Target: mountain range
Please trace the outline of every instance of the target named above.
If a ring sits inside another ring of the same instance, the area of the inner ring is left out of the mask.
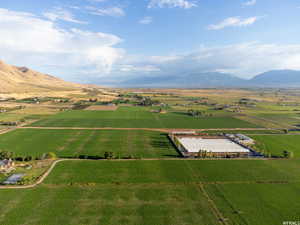
[[[142,76],[121,81],[113,86],[124,87],[149,88],[153,87],[162,88],[196,88],[241,87],[293,87],[300,87],[300,71],[288,70],[275,70],[260,74],[248,80],[240,78],[230,74],[215,72],[207,72],[203,73],[199,72],[175,75],[152,75]],[[81,88],[85,85],[81,85],[65,81],[56,77],[38,72],[25,67],[12,66],[0,61],[0,93],[20,92],[18,93],[27,92],[58,91],[65,91]],[[96,78],[92,83],[104,85],[104,83],[99,83]]]
[[[230,74],[215,72],[180,74],[181,75],[163,76],[143,76],[133,79],[129,79],[120,83],[119,85],[125,87],[156,87],[165,88],[169,87],[180,88],[201,88],[224,87],[300,87],[300,71],[288,70],[273,70],[255,76],[251,79],[243,79]]]

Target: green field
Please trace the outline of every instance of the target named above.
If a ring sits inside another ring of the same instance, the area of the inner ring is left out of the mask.
[[[173,112],[164,114],[156,113],[151,113],[149,108],[139,107],[121,107],[115,111],[71,111],[60,113],[34,123],[28,126],[55,127],[103,127],[126,128],[185,128],[189,129],[212,128],[253,128],[257,126],[248,122],[234,118],[230,116],[220,116],[201,118],[195,118],[179,112]]]
[[[283,127],[287,125],[293,126],[298,125],[300,124],[300,112],[296,113],[292,111],[288,113],[286,112],[271,113],[257,114],[257,116],[268,120],[271,120],[277,123],[277,124],[281,124],[282,126]]]
[[[150,161],[139,160],[135,161],[98,161],[85,163],[81,161],[73,162],[66,162],[59,164],[46,181],[53,184],[88,183],[94,183],[107,184],[114,183],[118,184],[141,183],[180,183],[182,184],[192,182],[233,182],[254,182],[275,181],[279,182],[300,181],[300,175],[298,172],[300,168],[300,160],[166,160],[158,160]]]
[[[289,184],[228,184],[206,185],[206,188],[223,214],[231,222],[228,224],[241,225],[282,225],[284,221],[300,221],[300,201],[298,201],[300,188],[300,183],[291,183]]]
[[[257,160],[250,161],[240,160],[233,161],[215,160],[190,161],[184,160],[164,160],[160,161],[71,161],[59,163],[44,183],[36,188],[25,190],[0,190],[0,224],[11,225],[25,224],[29,225],[76,224],[90,224],[113,225],[117,224],[156,225],[192,225],[196,224],[211,225],[219,224],[211,209],[210,204],[205,194],[206,190],[224,217],[228,218],[227,225],[281,225],[283,221],[299,220],[300,210],[298,196],[300,189],[300,176],[298,172],[300,168],[299,160],[275,160],[271,161]],[[200,181],[204,185],[202,190]]]
[[[113,152],[115,157],[126,157],[131,156],[135,157],[150,158],[177,157],[178,154],[168,139],[166,134],[152,131],[116,130],[53,130],[31,129],[19,129],[0,136],[0,150],[4,150],[14,152],[18,156],[25,156],[29,155],[34,156],[40,156],[44,153],[50,152],[54,152],[60,157],[71,157],[83,155],[88,156],[98,156],[103,157],[105,152]]]
[[[272,152],[270,153],[274,156],[282,156],[283,151],[290,151],[294,153],[294,157],[300,158],[300,135],[256,135],[251,137],[255,139],[257,143],[257,147],[263,151],[268,152]]]

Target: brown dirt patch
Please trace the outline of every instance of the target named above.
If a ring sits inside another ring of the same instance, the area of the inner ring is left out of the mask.
[[[84,110],[97,111],[114,111],[118,109],[118,106],[112,105],[92,105],[94,106],[90,106]]]

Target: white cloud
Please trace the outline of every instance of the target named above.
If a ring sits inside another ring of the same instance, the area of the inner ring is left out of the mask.
[[[189,9],[197,6],[197,4],[196,3],[189,0],[150,0],[149,5],[148,3],[148,8],[156,8],[154,7],[165,8],[163,7],[173,8],[177,7],[180,8]]]
[[[121,17],[126,15],[125,11],[122,8],[118,7],[100,8],[95,7],[91,6],[89,6],[85,8],[88,9],[90,14],[94,15],[103,16]]]
[[[137,66],[144,65],[153,66],[161,76],[178,75],[187,76],[191,73],[212,72],[221,72],[230,73],[245,78],[249,78],[266,71],[280,69],[289,69],[300,70],[300,45],[286,45],[266,44],[254,43],[247,43],[223,46],[219,47],[202,47],[197,51],[181,55],[153,56],[149,57],[137,56],[127,61],[127,65]],[[141,72],[138,76],[142,76]]]
[[[243,5],[246,6],[252,6],[256,4],[257,2],[257,0],[251,0],[244,2]]]
[[[125,72],[146,72],[144,73],[157,72],[161,70],[158,67],[151,65],[136,66],[132,65],[121,65],[120,67],[120,71]]]
[[[78,6],[69,6],[70,10],[71,9],[79,10],[81,8]]]
[[[243,19],[239,17],[229,17],[217,24],[213,24],[208,26],[208,29],[211,30],[218,30],[223,29],[227,27],[243,27],[251,25],[255,23],[259,18],[260,17],[251,17]]]
[[[153,18],[148,16],[147,16],[143,18],[138,22],[141,24],[151,24],[153,22]]]
[[[70,12],[61,8],[57,8],[57,7],[47,12],[43,13],[43,16],[52,21],[62,20],[64,21],[81,24],[87,24],[87,22],[83,21],[82,21],[75,19],[74,15]]]
[[[60,28],[52,21],[42,19],[32,14],[21,12],[12,11],[5,9],[0,9],[0,50],[2,59],[18,65],[38,65],[42,67],[49,65],[57,67],[72,68],[74,69],[82,67],[91,68],[96,68],[104,73],[109,72],[113,64],[123,56],[124,50],[114,47],[123,40],[113,34],[90,32],[77,29],[71,29],[69,30]]]

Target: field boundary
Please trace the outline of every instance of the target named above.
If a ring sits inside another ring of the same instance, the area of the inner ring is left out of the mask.
[[[93,128],[83,127],[47,127],[29,126],[25,127],[21,126],[23,127],[18,127],[15,129],[34,129],[55,130],[140,130],[151,131],[166,132],[166,133],[170,132],[187,131],[204,131],[202,132],[209,131],[270,131],[281,130],[283,129],[277,128],[220,128],[192,129],[183,129],[177,128],[179,129],[173,128],[123,128],[103,127],[97,127]]]
[[[15,128],[5,128],[0,130],[0,135],[3,134],[11,132],[17,129],[18,128],[13,127]]]
[[[218,208],[214,201],[212,199],[209,195],[205,188],[203,184],[204,183],[200,181],[197,186],[199,191],[201,192],[206,199],[212,212],[215,216],[219,224],[228,225],[228,224],[224,216]],[[195,177],[199,177],[200,176],[195,174],[193,169],[187,163],[187,166],[191,172],[191,175]]]

